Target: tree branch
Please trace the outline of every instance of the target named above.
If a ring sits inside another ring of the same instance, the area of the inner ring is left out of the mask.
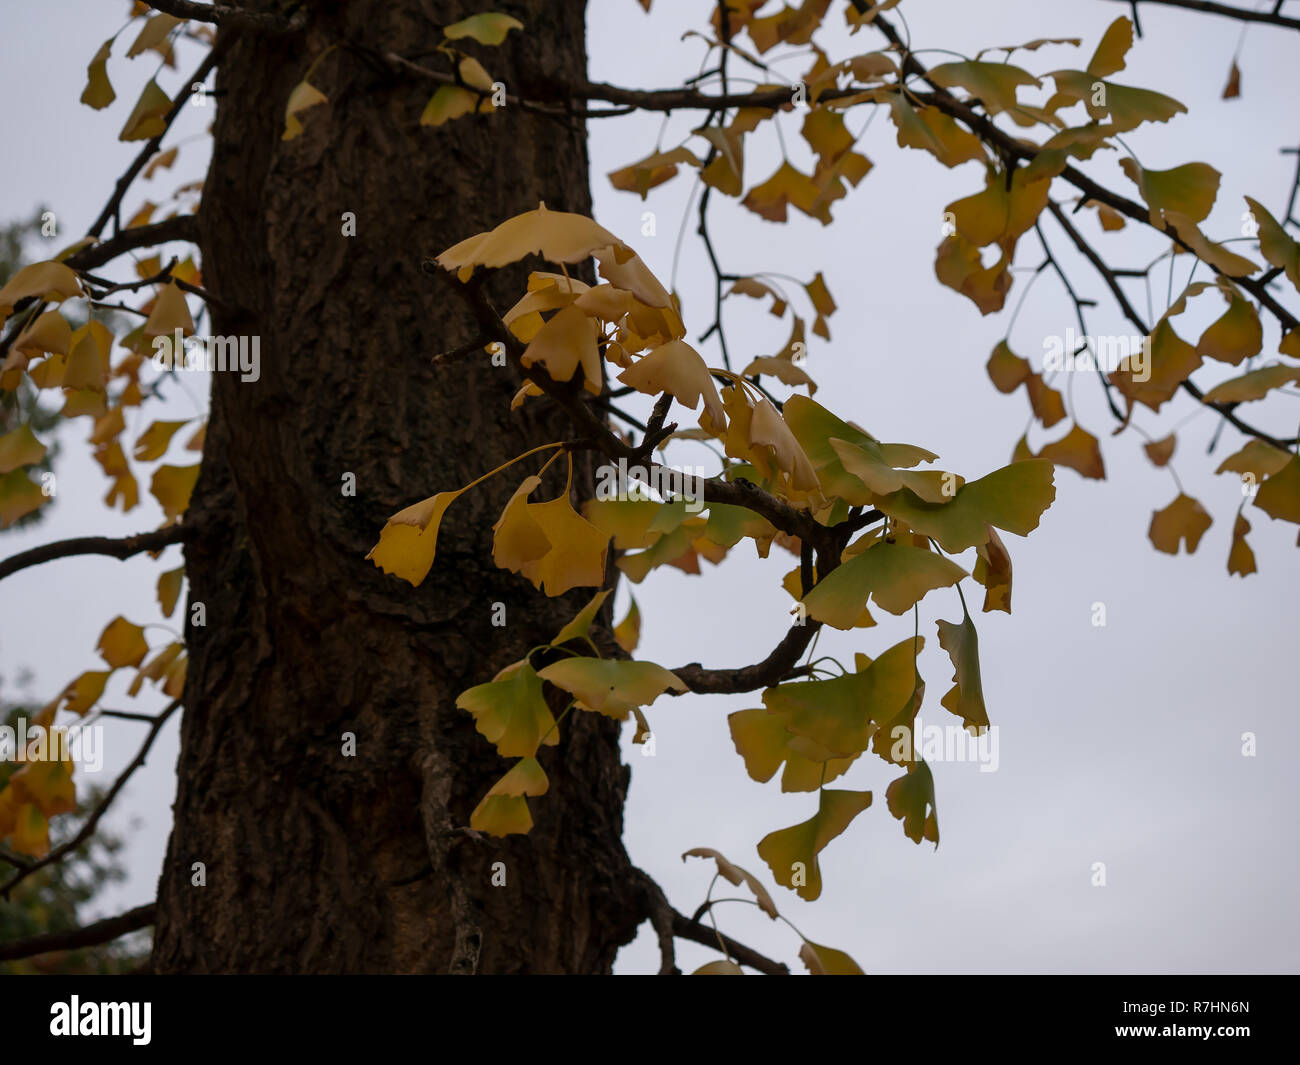
[[[104,944],[155,923],[157,903],[151,902],[117,916],[101,920],[80,928],[59,932],[41,934],[0,944],[0,962],[27,958],[53,952],[77,949]]]
[[[82,249],[64,260],[65,264],[78,271],[92,270],[107,263],[123,253],[142,247],[154,246],[171,241],[197,242],[198,230],[196,215],[188,214],[175,216],[157,223],[129,228],[108,239]]]
[[[720,938],[725,949],[737,963],[751,967],[766,975],[790,975],[789,967],[782,963],[774,961],[713,929],[695,922],[674,910],[672,914],[674,935],[718,950]]]
[[[185,90],[180,92],[163,118],[163,129],[146,143],[125,173],[116,182],[113,194],[88,231],[88,236],[97,238],[110,219],[116,220],[122,200],[137,175],[157,152],[163,139],[181,110],[190,102],[189,85],[204,82],[214,67],[229,38],[219,40],[209,51],[185,84]],[[119,228],[115,223],[115,238]]]
[[[100,820],[132,775],[145,761],[148,753],[162,728],[182,703],[176,698],[158,715],[135,757],[118,778],[76,834],[44,857],[17,871],[0,889],[0,898],[8,899],[12,889],[28,877],[41,869],[57,863],[87,840],[94,832]]]
[[[306,12],[299,12],[291,16],[276,13],[251,11],[242,7],[224,4],[194,2],[190,0],[146,0],[148,6],[177,18],[194,20],[232,27],[252,29],[271,34],[282,34],[296,31],[306,24]]]
[[[1244,22],[1252,22],[1263,23],[1290,29],[1300,30],[1300,18],[1288,17],[1277,12],[1280,4],[1271,11],[1256,11],[1206,0],[1119,0],[1134,6],[1139,2],[1178,8],[1231,18]]]
[[[760,662],[737,668],[707,669],[697,662],[672,669],[693,694],[731,694],[751,691],[778,683],[789,675],[821,626],[820,622],[809,618],[792,626],[768,656]]]
[[[79,537],[42,545],[14,555],[0,563],[0,580],[25,568],[56,559],[80,555],[102,555],[123,560],[145,551],[156,551],[168,545],[185,541],[194,533],[196,526],[171,525],[160,529],[123,538],[97,537]]]
[[[1114,272],[1071,223],[1057,204],[1049,201],[1048,208],[1058,223],[1080,252],[1096,269],[1114,296],[1125,316],[1144,335],[1148,335],[1150,331],[1123,291]],[[1221,415],[1231,424],[1245,434],[1259,439],[1284,451],[1296,443],[1296,439],[1281,440],[1250,425],[1234,414],[1234,404],[1205,403],[1203,391],[1190,381],[1185,379],[1179,386],[1198,401]]]

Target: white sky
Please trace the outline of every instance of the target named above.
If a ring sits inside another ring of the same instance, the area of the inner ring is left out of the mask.
[[[1294,658],[1300,611],[1295,527],[1250,514],[1260,575],[1230,579],[1225,564],[1240,486],[1211,471],[1244,441],[1231,427],[1208,458],[1213,416],[1196,416],[1180,430],[1174,468],[1215,519],[1194,557],[1158,555],[1145,538],[1151,515],[1178,493],[1169,472],[1152,468],[1132,433],[1114,439],[1096,382],[1083,378],[1069,395],[1080,422],[1102,438],[1109,480],[1098,484],[1060,468],[1056,501],[1030,539],[1005,536],[1015,565],[1014,614],[976,614],[988,711],[999,730],[999,769],[983,774],[974,763],[934,763],[942,846],[913,845],[885,809],[884,787],[897,774],[876,758],[864,757],[835,786],[873,789],[875,804],[821,854],[824,895],[811,905],[772,885],[778,905],[810,938],[849,951],[868,972],[1295,972],[1298,957],[1296,775],[1289,759],[1300,740]],[[1021,274],[1004,313],[988,318],[933,278],[933,256],[944,206],[983,187],[977,166],[945,171],[923,154],[898,150],[888,116],[876,117],[858,145],[877,165],[857,190],[835,205],[833,228],[801,218],[778,227],[715,195],[714,234],[726,270],[825,276],[837,304],[830,346],[812,338],[808,368],[821,387],[816,398],[883,439],[921,444],[969,478],[1006,464],[1028,416],[1024,396],[997,394],[983,368],[1025,283]],[[1244,193],[1281,209],[1295,162],[1277,149],[1295,141],[1296,36],[1256,26],[1241,41],[1243,100],[1218,99],[1241,31],[1227,20],[1143,7],[1144,30],[1117,82],[1159,89],[1186,103],[1191,113],[1124,138],[1148,168],[1207,160],[1224,174],[1207,233],[1237,234]],[[3,217],[28,216],[39,203],[58,212],[61,246],[85,230],[110,190],[84,176],[118,174],[137,150],[114,139],[154,62],[111,65],[119,98],[105,114],[78,105],[83,65],[120,23],[119,5],[69,0],[60,6],[14,8],[0,44],[0,140],[15,147],[3,172]],[[817,799],[750,781],[730,742],[726,714],[758,703],[758,695],[664,699],[648,712],[657,737],[653,759],[626,744],[633,772],[625,838],[631,855],[687,914],[703,897],[712,867],[678,856],[691,846],[713,846],[772,884],[754,845],[769,831],[807,819]],[[34,670],[33,696],[43,699],[95,662],[94,642],[111,616],[158,621],[151,561],[65,560],[5,580],[0,618],[0,671],[10,686],[21,666]],[[788,626],[788,599],[778,583],[792,562],[779,551],[764,565],[742,544],[725,566],[694,579],[667,568],[634,589],[644,618],[640,656],[665,664],[737,665],[762,657]],[[963,52],[1042,37],[1082,36],[1084,45],[1015,56],[1031,73],[1084,65],[1102,31],[1127,5],[1106,2],[906,0],[913,46]],[[590,76],[638,87],[669,87],[699,69],[699,41],[679,41],[707,5],[657,0],[648,18],[633,0],[603,0],[589,12]],[[660,119],[637,116],[591,124],[596,218],[632,243],[667,282],[690,175],[639,198],[611,190],[603,174],[652,150]],[[177,730],[170,725],[109,821],[130,836],[128,882],[100,900],[105,914],[151,899],[170,821]],[[151,498],[126,517],[98,504],[107,486],[74,426],[65,433],[57,501],[33,532],[5,534],[0,555],[72,535],[136,533],[162,520]],[[1041,277],[1014,326],[1012,348],[1039,363],[1043,338],[1075,325],[1073,307],[1052,276]],[[960,619],[955,593],[934,592],[921,604],[926,723],[955,721],[939,705],[953,672],[935,637],[935,618]],[[779,350],[790,328],[747,300],[726,308],[734,360]],[[692,335],[711,320],[712,283],[701,245],[688,233],[676,279]],[[745,906],[719,906],[722,929],[796,967],[796,937]],[[1099,281],[1048,219],[1044,227],[1083,296],[1100,301],[1088,322],[1097,333],[1130,333]],[[912,620],[876,612],[877,629],[822,635],[818,654],[877,653],[912,634]],[[204,172],[207,145],[193,140],[173,171],[133,190],[128,209]],[[1099,243],[1118,265],[1143,266],[1163,249],[1132,227]],[[103,783],[134,755],[139,727],[112,721]],[[766,178],[780,158],[771,132],[747,143],[747,185]],[[1279,398],[1250,413],[1281,436],[1295,435],[1296,402]],[[657,950],[648,929],[619,956],[618,972],[654,971]],[[1182,396],[1158,420],[1143,410],[1135,420],[1156,437],[1194,410]],[[1108,152],[1083,168],[1128,196],[1137,197]],[[880,36],[827,37],[835,57],[876,49]],[[169,142],[200,133],[211,113],[191,109]],[[795,165],[805,162],[796,118],[786,119],[785,138]],[[679,964],[688,969],[717,954],[679,942]],[[661,144],[676,145],[694,124],[686,115],[672,120]],[[1187,339],[1212,316],[1193,309],[1176,323]],[[180,401],[147,417],[188,417],[199,408]],[[1033,235],[1022,239],[1018,265],[1038,265]],[[656,212],[657,236],[640,236],[645,209]],[[1257,734],[1258,756],[1242,757],[1241,735]],[[1092,887],[1092,863],[1106,863],[1107,887]],[[1092,626],[1093,603],[1106,604],[1108,625]],[[205,405],[203,376],[191,375],[196,404]],[[1164,309],[1164,268],[1151,297]],[[865,108],[848,119],[856,132],[870,116]],[[1030,433],[1034,447],[1061,433]],[[807,60],[780,65],[793,78]],[[127,706],[116,685],[107,705]],[[702,461],[685,449],[670,459]]]

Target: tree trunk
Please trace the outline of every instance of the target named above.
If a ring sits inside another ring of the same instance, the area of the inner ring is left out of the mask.
[[[591,592],[547,601],[524,580],[491,565],[491,526],[519,480],[537,466],[525,463],[460,497],[443,522],[434,569],[418,589],[364,560],[388,516],[420,498],[461,486],[531,446],[573,434],[541,405],[512,414],[513,372],[479,355],[433,369],[429,357],[473,338],[469,315],[450,290],[422,272],[420,260],[543,200],[554,209],[590,210],[583,126],[506,110],[429,129],[417,120],[434,87],[366,59],[390,51],[448,69],[434,52],[443,26],[482,7],[438,0],[352,0],[318,5],[305,32],[289,38],[240,33],[220,61],[214,150],[200,214],[204,283],[222,302],[203,333],[260,336],[261,379],[216,371],[202,471],[185,521],[201,530],[185,551],[192,603],[204,603],[207,625],[187,624],[190,652],[173,834],[161,879],[153,966],[159,972],[605,972],[639,920],[638,887],[620,838],[628,770],[619,760],[617,723],[586,712],[567,716],[559,746],[541,751],[551,790],[531,803],[536,826],[530,835],[478,840],[456,830],[508,765],[454,704],[456,695],[552,637]],[[525,96],[530,82],[584,73],[584,0],[505,0],[494,5],[526,24],[499,49],[474,49],[494,76]],[[312,61],[334,44],[311,77],[330,102],[303,114],[304,134],[282,142],[285,101]],[[523,290],[519,271],[492,289],[499,307]],[[492,626],[493,604],[505,604],[507,626]],[[343,213],[354,213],[356,236],[343,236]],[[355,757],[344,754],[344,734],[356,734]],[[356,496],[342,493],[346,473],[355,474]],[[492,884],[496,862],[504,863],[505,886]]]

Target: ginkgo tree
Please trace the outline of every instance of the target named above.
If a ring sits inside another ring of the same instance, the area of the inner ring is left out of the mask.
[[[93,537],[35,548],[0,563],[0,576],[75,553],[128,557],[184,544],[184,564],[160,559],[156,594],[165,617],[183,610],[184,636],[151,643],[144,624],[117,616],[34,726],[100,713],[111,684],[169,699],[149,726],[131,775],[166,722],[184,706],[175,824],[155,904],[82,934],[88,944],[153,922],[157,971],[603,971],[644,920],[657,932],[664,973],[676,972],[676,937],[718,949],[706,975],[789,969],[709,922],[683,916],[623,850],[620,728],[647,742],[655,706],[684,693],[721,695],[740,768],[759,783],[779,778],[794,822],[755,841],[760,871],[804,901],[822,894],[821,853],[873,807],[915,842],[939,843],[937,777],[909,742],[926,690],[917,655],[932,636],[952,663],[938,704],[975,735],[991,727],[969,594],[983,588],[982,611],[1011,611],[1011,535],[1031,535],[1060,490],[1056,468],[1104,478],[1102,447],[1052,382],[1066,357],[1098,379],[1122,447],[1133,434],[1155,466],[1169,465],[1178,438],[1144,429],[1177,397],[1191,397],[1242,439],[1217,470],[1243,480],[1227,569],[1255,572],[1246,512],[1300,525],[1300,468],[1295,427],[1268,402],[1300,383],[1298,220],[1244,189],[1242,235],[1202,232],[1222,181],[1208,161],[1155,170],[1139,162],[1142,128],[1186,112],[1171,96],[1120,80],[1137,26],[1121,14],[1098,41],[1043,39],[926,65],[899,2],[720,0],[684,40],[709,68],[681,87],[631,88],[584,79],[582,3],[513,2],[494,12],[445,3],[433,28],[417,3],[211,5],[161,0],[130,5],[126,23],[90,58],[82,104],[109,107],[123,60],[158,60],[119,136],[144,144],[83,241],[19,269],[0,289],[0,388],[36,390],[67,419],[86,418],[111,507],[136,508],[144,475],[166,523],[125,541]],[[1025,396],[1034,429],[1060,434],[1032,449],[1026,429],[1000,469],[947,470],[923,442],[884,441],[819,400],[804,358],[811,336],[830,344],[836,279],[819,271],[793,292],[761,262],[725,271],[709,227],[711,197],[735,198],[761,224],[786,222],[791,208],[826,225],[870,205],[870,161],[845,116],[882,110],[901,166],[920,158],[969,177],[970,193],[944,206],[935,277],[986,315],[1002,313],[1024,266],[1058,275],[1086,338],[1090,309],[1051,241],[1070,243],[1135,335],[1110,363],[1086,343],[1037,368],[1004,339],[987,358],[993,387]],[[747,666],[669,665],[639,658],[640,608],[614,623],[615,590],[668,566],[696,574],[750,549],[791,599],[788,633]],[[638,111],[701,116],[681,144],[662,144],[607,175],[614,189],[639,197],[674,179],[697,182],[700,246],[714,274],[711,299],[684,298],[652,273],[631,239],[591,218],[582,123]],[[49,849],[49,821],[74,809],[74,763],[33,750],[0,794],[1,894],[68,853]],[[160,220],[150,200],[123,222],[133,184],[171,167],[183,145],[167,143],[179,114],[216,96],[209,177]],[[1125,280],[1148,275],[1110,262],[1104,235],[1144,227],[1194,269],[1157,319],[1139,314]],[[26,423],[0,437],[0,520],[11,525],[53,498],[35,476],[48,444]],[[195,352],[214,373],[209,418],[171,421],[145,415]],[[723,315],[739,299],[764,302],[787,338],[778,353],[733,359]],[[1151,519],[1150,542],[1161,552],[1194,551],[1215,518],[1180,489]],[[682,841],[773,920],[786,918],[763,880],[700,840]],[[798,134],[816,161],[755,174],[746,150]],[[849,974],[871,965],[797,931],[800,958],[812,973]],[[808,68],[780,84],[763,57],[780,43],[803,48]],[[824,626],[855,637],[853,668],[813,652]],[[1189,305],[1224,308],[1196,339],[1174,323]],[[683,448],[703,449],[713,467],[696,479],[666,462]],[[1119,152],[1125,188],[1089,176],[1100,152]],[[1042,48],[1082,50],[1075,66],[1030,70]],[[911,622],[901,642],[873,638],[878,614]],[[200,62],[169,94],[158,78],[195,51]],[[848,27],[853,54],[825,50],[831,19]],[[106,307],[135,314],[134,328],[117,336],[103,320]],[[1234,369],[1211,387],[1193,379],[1210,360]],[[594,490],[612,468],[621,471],[615,499]],[[181,240],[198,246],[184,258],[157,251]],[[105,273],[130,254],[134,280]],[[1300,27],[1278,12],[1264,19],[1283,33]],[[125,776],[73,841],[92,831]]]

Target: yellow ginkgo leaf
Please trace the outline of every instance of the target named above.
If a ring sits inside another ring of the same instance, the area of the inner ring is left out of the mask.
[[[990,726],[983,695],[978,652],[978,636],[968,612],[959,625],[942,620],[937,621],[940,645],[948,654],[955,668],[954,687],[941,699],[941,705],[963,720],[964,727],[980,731]]]
[[[638,606],[635,599],[631,597],[629,609],[623,620],[617,623],[612,631],[618,645],[628,654],[632,654],[636,649],[639,643],[641,621]]]
[[[684,692],[687,687],[675,674],[652,662],[575,657],[561,660],[539,671],[539,676],[574,695],[582,708],[602,713],[621,720],[626,718],[631,708],[648,705],[668,690]]]
[[[16,810],[12,828],[8,836],[11,846],[16,852],[33,857],[44,856],[49,850],[49,822],[34,804],[19,804],[15,801]]]
[[[1295,288],[1300,289],[1300,243],[1293,239],[1285,229],[1259,202],[1250,197],[1244,198],[1258,227],[1260,253],[1271,265],[1282,269]]]
[[[791,386],[806,385],[809,391],[809,396],[817,392],[817,385],[804,369],[780,357],[756,357],[743,371],[743,376],[748,377],[762,375],[774,376],[784,384]]]
[[[533,758],[540,744],[555,745],[559,739],[555,720],[545,702],[542,681],[529,662],[521,661],[502,671],[494,680],[468,689],[457,698],[456,705],[473,715],[477,730],[496,747],[499,754],[506,757]]]
[[[87,67],[88,82],[80,98],[81,102],[97,110],[107,107],[117,96],[107,76],[106,64],[111,52],[112,40],[111,38],[101,45]]]
[[[620,382],[648,395],[657,395],[666,392],[693,411],[703,398],[704,410],[715,430],[724,426],[726,421],[725,410],[704,360],[693,347],[681,340],[675,340],[655,348],[618,376]]]
[[[933,777],[928,765],[921,759],[908,764],[907,773],[889,784],[886,791],[886,804],[891,814],[903,822],[905,835],[919,845],[923,839],[933,842],[937,848],[939,837]]]
[[[597,614],[610,594],[610,590],[605,589],[596,593],[577,615],[565,625],[551,642],[551,646],[558,647],[571,640],[584,640],[589,638],[590,629]]]
[[[195,327],[183,290],[173,281],[162,287],[158,294],[151,312],[143,327],[143,336],[150,338],[161,336],[173,338],[175,330],[179,328],[183,336],[194,335]],[[173,357],[178,363],[183,356],[183,352],[172,352]]]
[[[1133,23],[1126,16],[1119,16],[1107,29],[1086,68],[1087,73],[1104,78],[1124,69],[1126,56],[1132,45],[1133,39]]]
[[[754,448],[770,449],[768,455],[792,492],[800,493],[817,490],[819,482],[811,462],[785,421],[770,401],[763,397],[753,406],[748,433],[751,460],[755,457]],[[712,425],[716,427],[722,423],[713,419],[710,411]]]
[[[494,12],[485,12],[464,19],[447,26],[444,31],[445,38],[455,40],[469,37],[485,45],[496,46],[502,44],[510,30],[523,30],[523,23],[510,15]]]
[[[1254,503],[1272,518],[1300,524],[1300,457],[1292,456],[1282,468],[1268,477],[1255,495]]]
[[[178,147],[174,146],[169,149],[155,155],[148,164],[143,175],[146,180],[151,179],[158,170],[171,168],[178,154]]]
[[[102,695],[108,678],[112,671],[85,671],[64,689],[61,698],[64,702],[64,709],[82,715],[89,711]]]
[[[67,321],[59,311],[51,310],[43,313],[20,333],[13,345],[13,352],[22,352],[32,356],[50,353],[68,355],[73,334]]]
[[[1084,71],[1060,70],[1051,74],[1060,96],[1068,100],[1083,101],[1093,122],[1106,123],[1112,133],[1124,133],[1147,121],[1164,122],[1188,109],[1178,101],[1154,91],[1116,84]]]
[[[44,458],[47,448],[35,436],[29,423],[24,424],[0,437],[0,474],[6,474],[32,464],[38,463]]]
[[[521,362],[525,369],[540,364],[554,381],[569,381],[581,367],[584,388],[593,394],[599,394],[602,388],[601,360],[597,346],[598,323],[576,307],[570,306],[562,309],[552,316],[531,341],[521,357]]]
[[[1271,390],[1300,381],[1300,367],[1277,364],[1263,367],[1221,383],[1205,394],[1203,403],[1245,403],[1265,398]]]
[[[541,483],[540,477],[530,476],[519,485],[494,525],[494,562],[498,567],[518,572],[536,584],[539,560],[551,549],[551,542],[536,521],[527,498]]]
[[[818,856],[831,840],[843,832],[857,815],[871,804],[872,792],[864,792],[824,789],[819,794],[818,812],[809,821],[767,834],[758,844],[758,853],[769,866],[777,883],[794,890],[806,901],[812,901],[820,897],[822,885]]]
[[[552,546],[537,562],[534,573],[525,575],[548,596],[556,597],[575,587],[597,587],[603,583],[609,538],[605,533],[576,512],[566,494],[551,501],[528,505],[529,513]]]
[[[442,85],[434,92],[421,114],[419,122],[423,126],[437,127],[455,119],[474,112],[479,107],[482,97],[466,88],[454,85]],[[491,111],[491,105],[489,101],[484,108]]]
[[[858,756],[836,757],[804,736],[798,736],[787,727],[791,712],[776,713],[762,707],[733,712],[727,719],[734,746],[743,759],[748,773],[755,781],[766,782],[784,765],[781,786],[782,792],[804,792],[817,790],[826,783],[830,783],[849,769]]]
[[[128,621],[123,617],[119,616],[106,626],[102,633],[97,646],[101,656],[109,666],[115,669],[127,666],[138,666],[148,652],[148,645],[143,633],[143,628]]]
[[[704,964],[692,972],[691,975],[745,975],[740,965],[729,959],[719,959]]]
[[[902,91],[889,94],[890,114],[897,131],[896,137],[898,146],[928,151],[945,167],[952,168],[966,161],[986,159],[985,151],[978,137],[962,127],[953,119],[934,107],[914,108]]]
[[[1039,80],[1024,70],[1008,64],[977,61],[961,61],[941,64],[931,68],[928,78],[936,84],[946,88],[960,87],[979,99],[990,115],[1003,111],[1015,111],[1018,106],[1016,90],[1023,85],[1040,86]]]
[[[0,528],[7,528],[48,501],[48,497],[42,492],[41,487],[31,481],[23,469],[16,469],[6,474],[0,475]]]
[[[1235,365],[1261,352],[1263,337],[1261,324],[1253,306],[1234,289],[1225,293],[1230,303],[1224,313],[1207,328],[1196,345],[1197,354]]]
[[[1149,530],[1149,538],[1157,550],[1170,554],[1178,554],[1180,542],[1185,542],[1189,555],[1195,551],[1202,536],[1212,523],[1212,518],[1199,502],[1181,492],[1173,502],[1162,510],[1154,513]]]
[[[1216,198],[1221,176],[1216,169],[1204,163],[1194,162],[1163,171],[1143,169],[1126,155],[1119,162],[1126,175],[1138,186],[1144,200],[1150,209],[1150,219],[1153,225],[1162,228],[1162,215],[1165,210],[1176,212],[1196,222],[1202,221],[1208,216]]]
[[[821,190],[811,178],[796,169],[788,162],[783,162],[767,180],[751,188],[742,201],[744,206],[769,221],[782,222],[787,221],[787,206],[792,205],[804,213],[819,220],[825,225],[831,224],[831,217],[828,205],[820,203]]]
[[[158,85],[155,79],[149,79],[119,136],[121,141],[149,140],[164,133],[167,127],[166,116],[172,106],[172,101]]]
[[[281,139],[285,141],[293,140],[303,132],[303,126],[298,116],[303,112],[311,108],[328,102],[328,97],[305,79],[295,86],[288,99],[285,112],[285,127]]]
[[[1250,440],[1245,446],[1224,460],[1216,470],[1217,474],[1232,472],[1240,474],[1251,473],[1257,481],[1273,475],[1286,466],[1290,458],[1289,453],[1259,440]]]
[[[974,579],[985,586],[986,591],[983,612],[998,610],[1011,613],[1012,568],[1010,556],[996,531],[990,527],[989,541],[977,547],[978,558],[972,573]]]
[[[416,587],[425,579],[434,561],[439,526],[446,509],[465,489],[452,492],[443,492],[412,505],[390,517],[381,533],[379,541],[366,556],[387,573],[402,578]]]
[[[682,855],[683,862],[687,857],[695,856],[714,860],[718,874],[735,886],[745,885],[754,894],[760,909],[774,920],[780,915],[769,893],[760,881],[750,873],[732,863],[716,850],[709,848],[693,848]]]
[[[75,272],[61,262],[45,261],[27,265],[16,272],[0,290],[0,320],[11,314],[15,304],[21,300],[32,297],[48,301],[60,301],[82,295],[80,282]]]
[[[859,965],[846,953],[805,939],[798,954],[811,975],[866,975]]]
[[[155,472],[151,481],[150,490],[162,507],[168,519],[174,519],[182,514],[187,507],[200,470],[200,463],[185,467],[169,465],[160,466]]]
[[[181,590],[185,567],[184,564],[176,569],[163,572],[158,578],[157,587],[157,597],[164,617],[170,617],[174,610]]]
[[[442,253],[436,260],[444,269],[457,270],[479,266],[494,268],[508,265],[530,254],[538,254],[552,263],[577,263],[589,258],[596,250],[611,247],[622,250],[624,260],[633,253],[613,235],[584,215],[548,210],[543,202],[536,210],[523,213],[505,221],[490,231],[467,238]]]
[[[698,168],[702,165],[701,160],[685,147],[679,147],[666,152],[656,152],[624,167],[610,172],[607,176],[615,189],[637,193],[644,200],[649,190],[673,178],[678,172],[679,164],[686,164]]]
[[[140,461],[153,461],[162,457],[175,433],[189,423],[187,419],[179,421],[155,421],[140,435],[134,447],[133,457]]]
[[[1239,513],[1234,524],[1233,537],[1227,564],[1228,572],[1232,575],[1246,576],[1257,571],[1254,553],[1246,540],[1246,535],[1251,529],[1249,522]]]
[[[1099,442],[1095,436],[1076,424],[1065,436],[1044,446],[1036,457],[1073,469],[1087,479],[1105,479],[1105,469]],[[1031,453],[1017,458],[1012,461],[1022,461],[1035,458]]]
[[[128,58],[134,57],[150,49],[166,54],[166,50],[161,47],[173,29],[185,20],[165,13],[159,13],[148,19],[135,40],[126,53]]]
[[[73,777],[74,764],[70,758],[58,759],[51,757],[27,763],[10,777],[9,784],[18,800],[33,804],[47,819],[75,810],[75,788]]]
[[[530,831],[533,823],[525,796],[539,796],[546,793],[549,783],[543,768],[533,757],[522,759],[497,782],[471,814],[470,828],[499,837],[514,834],[525,834]]]

